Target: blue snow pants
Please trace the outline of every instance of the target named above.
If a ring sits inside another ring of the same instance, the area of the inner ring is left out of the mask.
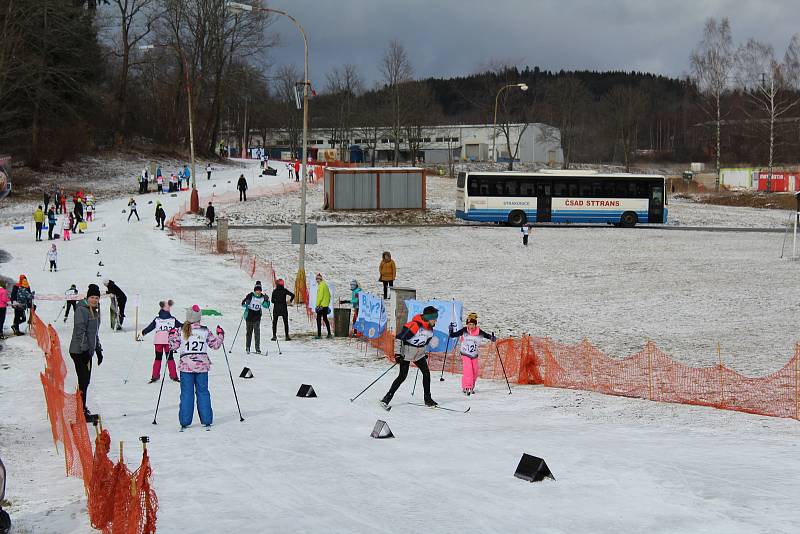
[[[203,425],[211,425],[213,421],[213,414],[210,394],[208,390],[208,372],[200,373],[180,372],[180,384],[181,392],[180,397],[179,422],[182,427],[190,426],[192,422],[194,413],[194,400],[195,394],[197,399],[197,408],[200,420]]]

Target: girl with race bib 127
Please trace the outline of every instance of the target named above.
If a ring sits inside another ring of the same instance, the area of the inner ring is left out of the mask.
[[[210,427],[213,422],[213,414],[210,395],[208,388],[208,374],[211,364],[207,349],[218,350],[224,342],[224,330],[218,325],[216,329],[216,335],[205,326],[201,324],[201,310],[196,304],[187,310],[186,319],[180,330],[175,329],[170,332],[169,339],[170,349],[179,351],[179,361],[181,393],[180,397],[179,420],[182,430],[191,425],[194,412],[194,398],[197,397],[197,408],[202,426]]]

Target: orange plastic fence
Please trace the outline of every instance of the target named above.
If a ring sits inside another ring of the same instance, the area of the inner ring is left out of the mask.
[[[93,454],[86,422],[84,416],[80,392],[66,393],[64,389],[64,380],[66,376],[66,365],[61,352],[59,337],[51,325],[45,325],[35,313],[31,312],[30,331],[45,355],[45,370],[40,375],[54,442],[63,444],[66,474],[83,480],[88,500],[87,508],[92,525],[106,533],[121,534],[149,534],[155,532],[158,501],[149,481],[153,470],[145,448],[141,464],[133,475],[124,463],[121,454],[116,468],[108,458],[111,439],[106,429],[97,437],[96,448]]]

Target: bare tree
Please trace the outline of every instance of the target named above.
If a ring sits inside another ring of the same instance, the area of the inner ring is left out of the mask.
[[[715,165],[716,175],[715,188],[718,192],[720,185],[721,129],[722,118],[721,109],[721,102],[723,95],[729,87],[734,61],[733,46],[730,25],[728,18],[722,18],[719,22],[713,18],[709,18],[704,26],[703,38],[696,49],[691,53],[690,62],[692,75],[705,101],[702,106],[703,110],[714,119],[716,144],[715,157]]]
[[[129,77],[130,73],[132,56],[137,46],[152,32],[158,13],[153,9],[156,0],[113,0],[114,18],[114,26],[119,28],[119,40],[114,55],[120,59],[121,63],[116,94],[116,116],[114,130],[114,142],[116,146],[121,146],[124,142],[126,132]]]
[[[360,137],[363,145],[365,145],[370,154],[370,164],[375,167],[377,147],[382,136],[386,134],[386,124],[390,115],[390,111],[387,107],[385,95],[381,91],[379,87],[374,87],[372,90],[367,92],[361,97],[356,116],[355,121],[359,126],[355,129],[355,133]]]
[[[603,98],[610,126],[622,149],[626,172],[630,172],[630,157],[637,145],[638,128],[645,105],[644,95],[638,88],[630,86],[616,86]]]
[[[563,169],[569,169],[572,158],[572,154],[582,132],[584,116],[589,100],[589,93],[584,83],[579,79],[571,75],[564,77],[559,77],[548,85],[545,91],[545,99],[556,123],[558,128],[544,127],[544,133],[547,139],[555,141],[557,130],[560,130],[560,139],[563,155]]]
[[[406,50],[400,42],[393,40],[388,44],[379,67],[391,98],[392,119],[391,130],[394,146],[394,159],[396,165],[399,161],[402,120],[402,94],[404,85],[411,80],[412,68]]]
[[[362,91],[362,84],[356,65],[347,63],[340,67],[335,67],[326,76],[327,80],[326,89],[333,101],[334,106],[333,115],[330,121],[331,138],[334,142],[333,149],[339,144],[339,159],[344,160],[348,145],[347,141],[352,141],[351,136],[353,128],[353,122],[355,102]]]
[[[769,145],[767,191],[771,191],[771,182],[776,142],[775,123],[800,102],[797,91],[800,74],[800,34],[794,34],[782,62],[775,59],[773,46],[750,39],[737,50],[735,58],[737,81],[761,116],[765,115],[769,133]]]
[[[280,108],[281,124],[285,130],[292,155],[296,154],[301,142],[302,128],[302,111],[297,109],[296,92],[298,84],[302,84],[302,75],[296,66],[292,65],[283,65],[277,70],[275,78],[276,84],[275,83],[276,98],[281,104]]]

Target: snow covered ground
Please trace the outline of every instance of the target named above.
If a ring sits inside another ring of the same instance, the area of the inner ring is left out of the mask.
[[[247,364],[256,376],[252,380],[234,379],[245,421],[240,423],[223,354],[214,354],[210,382],[216,422],[210,433],[195,425],[181,434],[177,424],[178,384],[166,383],[156,426],[151,425],[159,386],[147,384],[152,361],[152,338],[136,344],[130,308],[124,333],[101,330],[106,360],[94,372],[87,405],[102,414],[114,440],[123,440],[129,465],[139,462],[138,436],[148,434],[159,503],[158,532],[590,532],[798,532],[800,523],[797,501],[800,425],[797,421],[534,386],[517,387],[510,396],[501,382],[481,381],[475,398],[463,399],[457,375],[433,383],[433,397],[444,405],[473,407],[466,415],[409,406],[412,379],[402,387],[389,414],[374,402],[388,389],[393,372],[353,403],[348,400],[388,367],[384,359],[358,356],[356,347],[343,340],[311,340],[306,315],[294,310],[292,342],[270,343],[268,356],[244,356],[242,334],[229,357],[234,377]],[[609,353],[628,354],[649,337],[677,358],[700,365],[713,361],[716,341],[720,340],[726,364],[759,375],[787,361],[793,347],[792,322],[798,301],[793,282],[800,264],[778,259],[782,235],[564,228],[535,229],[530,247],[523,250],[516,230],[498,227],[401,229],[365,227],[320,230],[320,245],[309,246],[308,272],[322,271],[341,288],[354,276],[375,291],[380,251],[390,249],[398,260],[399,284],[415,286],[420,297],[458,298],[481,315],[483,326],[504,333],[530,332],[572,342],[585,336]],[[201,255],[153,227],[151,196],[139,198],[141,223],[125,223],[127,197],[102,201],[89,233],[59,245],[61,269],[57,274],[41,271],[48,242],[34,243],[31,232],[0,228],[0,246],[13,256],[0,270],[11,277],[26,272],[37,294],[60,294],[73,282],[80,288],[111,277],[131,296],[141,294],[140,329],[156,313],[158,300],[171,296],[179,310],[194,303],[217,309],[230,346],[240,316],[239,301],[253,286],[229,257]],[[8,468],[8,508],[21,533],[81,533],[90,531],[81,481],[63,478],[63,458],[54,451],[38,375],[45,362],[32,340],[25,336],[7,340],[0,352],[0,452]],[[234,232],[234,236],[274,263],[280,274],[293,277],[297,256],[285,230]],[[523,451],[545,458],[557,480],[530,485],[511,476]],[[239,170],[232,169],[198,182],[202,193],[231,189]],[[368,436],[378,418],[386,420],[397,438],[375,441]],[[40,301],[40,316],[51,322],[59,312],[60,303]],[[301,383],[312,384],[320,397],[306,400],[294,396]],[[187,199],[161,196],[169,216]],[[236,207],[274,217],[262,201]],[[72,322],[55,324],[66,349]],[[292,212],[291,202],[276,201],[276,209]],[[76,383],[69,361],[68,388]],[[122,383],[131,364],[131,381]],[[282,177],[259,179],[281,183]]]

